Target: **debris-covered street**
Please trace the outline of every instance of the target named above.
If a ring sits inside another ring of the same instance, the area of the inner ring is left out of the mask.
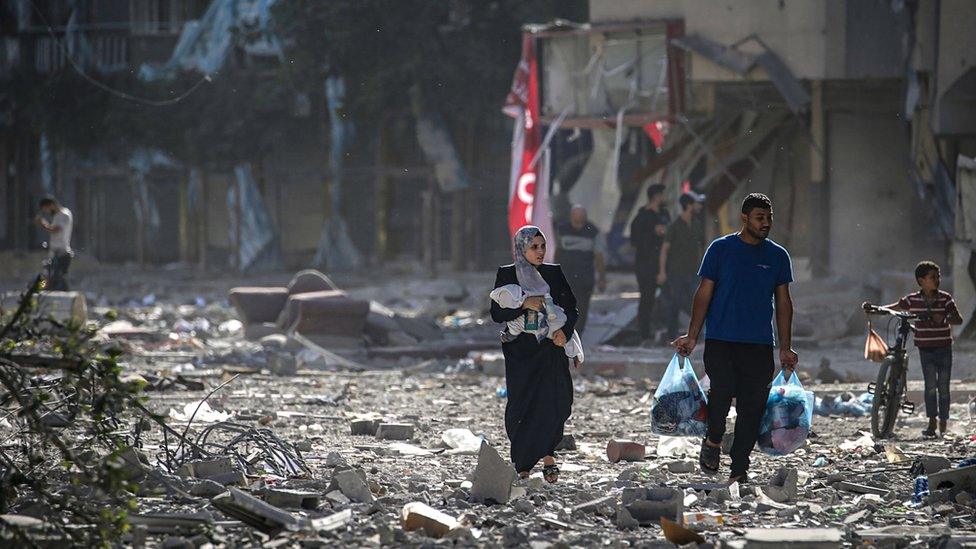
[[[642,356],[647,375],[602,376],[586,367],[575,376],[573,413],[558,453],[562,472],[558,484],[544,483],[540,473],[519,481],[507,460],[508,444],[504,431],[505,381],[488,350],[430,358],[430,348],[459,349],[458,342],[489,349],[497,344],[496,327],[485,319],[484,300],[468,293],[486,274],[414,282],[385,312],[398,315],[417,305],[409,296],[454,288],[454,303],[431,304],[417,319],[430,319],[427,334],[439,343],[425,347],[400,345],[400,358],[359,348],[324,354],[288,335],[269,335],[256,342],[244,338],[244,319],[223,294],[231,282],[213,284],[186,274],[182,283],[155,283],[158,274],[135,275],[120,299],[96,298],[86,316],[100,327],[99,345],[122,347],[124,379],[142,376],[148,408],[170,427],[128,417],[137,443],[121,466],[136,484],[126,543],[136,546],[237,546],[254,544],[324,546],[428,545],[432,542],[505,546],[685,544],[690,541],[751,547],[810,538],[811,546],[961,542],[976,539],[973,522],[974,468],[966,465],[974,447],[967,382],[956,387],[950,434],[939,440],[922,440],[923,416],[918,412],[899,421],[895,439],[872,440],[864,397],[865,381],[820,383],[813,366],[799,371],[819,402],[807,446],[783,458],[756,455],[749,482],[729,486],[722,477],[701,474],[697,462],[699,439],[651,435],[649,427],[650,398],[671,352],[664,348],[628,348],[624,353]],[[46,527],[25,517],[38,515],[29,489],[10,499],[4,520],[32,536]],[[855,343],[799,349],[803,360],[860,353]],[[389,286],[350,287],[348,294],[388,295]],[[663,533],[661,517],[684,524],[691,532]],[[15,435],[15,423],[4,419],[5,436]],[[86,280],[92,288],[105,282],[95,273]],[[861,359],[865,379],[875,368]],[[19,443],[7,443],[4,452],[18,452]],[[911,382],[910,394],[920,391],[920,381]],[[928,492],[916,486],[926,476]]]

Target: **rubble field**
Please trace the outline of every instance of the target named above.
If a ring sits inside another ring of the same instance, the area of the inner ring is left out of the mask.
[[[506,390],[492,351],[497,328],[485,319],[480,295],[443,282],[433,289],[414,286],[415,294],[439,294],[441,301],[357,288],[347,294],[389,303],[387,318],[429,319],[423,329],[408,321],[381,324],[405,333],[385,334],[386,344],[326,349],[322,340],[287,331],[249,340],[239,313],[228,304],[224,287],[207,293],[157,291],[151,298],[141,287],[126,298],[89,297],[88,320],[98,326],[100,342],[121,347],[123,371],[145,384],[145,406],[167,426],[133,419],[136,445],[125,453],[125,466],[137,488],[124,544],[138,547],[343,546],[666,546],[703,544],[728,547],[926,546],[976,546],[976,429],[970,397],[976,385],[954,381],[951,428],[943,439],[922,439],[921,383],[910,381],[908,397],[917,403],[913,415],[901,414],[892,440],[873,440],[870,434],[866,383],[841,376],[825,384],[830,365],[801,363],[806,388],[817,396],[811,436],[802,449],[778,458],[755,451],[749,481],[728,486],[724,475],[704,476],[697,465],[699,439],[652,436],[649,416],[651,396],[670,356],[666,349],[604,347],[596,353],[643,357],[644,375],[601,376],[590,362],[575,377],[575,403],[557,459],[562,471],[556,485],[544,482],[538,468],[529,479],[515,479],[503,425]],[[44,514],[23,491],[0,516],[0,525],[28,532],[43,528]],[[801,357],[856,356],[858,348],[821,345],[800,348]],[[860,366],[866,380],[877,368],[865,361]],[[452,352],[429,356],[439,344]],[[692,360],[701,375],[699,348]],[[3,419],[0,432],[13,428]]]

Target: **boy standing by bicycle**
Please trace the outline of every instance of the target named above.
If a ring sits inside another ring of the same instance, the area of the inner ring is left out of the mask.
[[[936,437],[936,419],[940,436],[946,433],[949,410],[949,389],[952,361],[952,339],[951,326],[962,324],[963,320],[950,293],[939,290],[941,279],[940,267],[932,261],[922,261],[916,266],[915,275],[920,291],[907,295],[888,307],[905,311],[918,315],[920,319],[915,325],[917,330],[914,340],[919,352],[925,387],[924,393],[926,413],[929,420],[928,427],[921,433],[925,437]]]

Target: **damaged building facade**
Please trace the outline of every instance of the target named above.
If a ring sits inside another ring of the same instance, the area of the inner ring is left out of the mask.
[[[573,171],[572,145],[554,139],[553,189],[568,196],[554,199],[554,210],[576,201],[597,204],[596,221],[610,236],[611,248],[625,249],[627,223],[642,204],[642,190],[652,183],[664,183],[673,201],[687,188],[706,194],[712,236],[732,231],[737,224],[737,205],[747,192],[765,192],[773,199],[777,217],[774,237],[792,250],[798,278],[876,276],[887,271],[909,271],[921,257],[953,264],[958,285],[968,283],[969,244],[956,230],[958,170],[976,153],[972,60],[965,55],[974,49],[972,10],[967,2],[946,0],[787,3],[767,0],[733,2],[610,0],[590,0],[590,24],[526,28],[540,46],[543,121],[559,122],[570,142],[593,141],[583,167]]]
[[[220,149],[222,158],[197,160],[173,154],[167,143],[103,142],[97,134],[82,138],[85,151],[70,145],[37,116],[25,114],[29,102],[15,88],[33,80],[77,81],[76,94],[96,99],[108,97],[117,112],[120,104],[165,119],[177,106],[193,100],[204,106],[220,100],[199,98],[227,92],[226,78],[247,71],[265,83],[274,82],[283,60],[283,40],[271,33],[275,0],[143,0],[31,2],[27,0],[0,0],[0,112],[0,250],[40,253],[45,237],[32,223],[39,197],[52,193],[75,212],[74,244],[77,269],[92,261],[153,266],[179,262],[211,270],[317,266],[334,270],[390,261],[422,259],[432,272],[440,261],[449,258],[456,269],[488,265],[509,255],[501,222],[495,231],[482,229],[488,219],[504,219],[505,197],[496,188],[506,175],[506,129],[502,119],[486,130],[449,128],[435,111],[405,121],[381,112],[372,120],[349,121],[345,82],[323,76],[310,92],[278,86],[273,104],[257,96],[250,117],[273,120],[257,152],[230,141],[200,143],[200,149]],[[242,123],[199,109],[200,134],[225,124],[231,132]]]

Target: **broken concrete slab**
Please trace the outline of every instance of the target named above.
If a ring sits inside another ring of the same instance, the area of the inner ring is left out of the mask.
[[[667,467],[670,472],[678,474],[690,473],[696,471],[698,467],[696,462],[689,460],[682,460],[680,461],[675,461],[667,463]]]
[[[577,446],[575,437],[571,434],[565,434],[562,439],[557,445],[555,449],[557,451],[577,451]]]
[[[274,535],[285,530],[295,531],[300,529],[300,522],[298,518],[253,496],[235,488],[231,488],[230,490],[211,499],[212,504],[223,513],[237,519],[270,535]]]
[[[405,505],[402,509],[401,513],[402,527],[407,531],[423,530],[426,536],[440,538],[459,525],[456,518],[435,509],[421,502],[412,502]]]
[[[351,509],[345,509],[325,517],[312,519],[311,523],[312,529],[320,533],[333,531],[343,527],[351,523],[353,515]]]
[[[620,529],[625,530],[637,528],[640,524],[630,513],[625,507],[619,507],[617,510],[617,514],[615,518],[615,524]]]
[[[597,512],[602,509],[604,510],[608,509],[613,510],[617,508],[617,500],[616,496],[604,496],[578,505],[572,508],[572,512],[589,513]]]
[[[149,534],[186,534],[204,531],[212,527],[214,520],[212,515],[204,510],[193,513],[160,513],[138,514],[130,516],[130,523],[135,526],[145,526]]]
[[[784,503],[796,500],[798,476],[796,468],[780,468],[774,476],[770,480],[767,485],[761,487],[761,489],[769,498],[778,503]]]
[[[927,475],[931,475],[950,468],[952,467],[950,460],[942,456],[921,456],[916,461],[918,462],[921,469],[921,474]]]
[[[833,484],[833,487],[838,490],[861,494],[875,494],[883,497],[889,494],[890,490],[871,486],[844,481],[840,481]]]
[[[829,549],[839,546],[843,539],[843,533],[840,529],[828,528],[747,528],[744,537],[746,542],[745,547],[749,549],[772,549],[787,546],[794,549]]]
[[[379,439],[386,440],[408,440],[413,437],[415,428],[413,424],[395,423],[380,423],[377,427],[375,436]]]
[[[213,460],[205,461],[204,460],[191,462],[182,465],[177,471],[178,476],[201,478],[211,478],[220,475],[236,472],[237,468],[233,459],[229,457],[224,457]]]
[[[236,309],[245,325],[255,324],[259,325],[265,323],[275,323],[283,310],[289,296],[287,288],[279,287],[235,287],[229,291],[229,302]]]
[[[944,470],[928,475],[929,490],[949,489],[964,490],[970,492],[976,492],[976,465],[971,466]]]
[[[641,487],[639,488],[624,488],[621,498],[621,503],[641,525],[657,524],[662,517],[680,522],[684,506],[684,495],[682,491],[665,487]]]
[[[337,489],[344,495],[354,502],[361,503],[371,503],[374,499],[373,495],[365,481],[365,475],[361,470],[349,468],[349,469],[338,470],[334,473],[331,484],[328,490],[331,491]]]
[[[516,472],[510,463],[502,458],[494,448],[485,441],[482,441],[479,453],[478,462],[472,480],[471,497],[477,501],[484,503],[493,502],[503,504],[507,503],[510,498],[513,484],[516,477]]]
[[[292,508],[315,509],[319,506],[320,500],[320,494],[308,491],[279,488],[273,488],[265,491],[263,498],[268,504],[283,508]]]
[[[620,461],[642,461],[645,456],[645,449],[644,445],[633,441],[625,440],[612,440],[608,442],[606,451],[608,459],[612,463],[616,463]]]
[[[189,491],[190,494],[196,497],[211,498],[221,494],[227,491],[227,488],[223,485],[210,479],[204,479],[193,485]]]
[[[321,291],[289,295],[278,324],[281,328],[296,331],[306,336],[317,335],[362,338],[369,310],[369,302],[351,298],[341,291]]]

